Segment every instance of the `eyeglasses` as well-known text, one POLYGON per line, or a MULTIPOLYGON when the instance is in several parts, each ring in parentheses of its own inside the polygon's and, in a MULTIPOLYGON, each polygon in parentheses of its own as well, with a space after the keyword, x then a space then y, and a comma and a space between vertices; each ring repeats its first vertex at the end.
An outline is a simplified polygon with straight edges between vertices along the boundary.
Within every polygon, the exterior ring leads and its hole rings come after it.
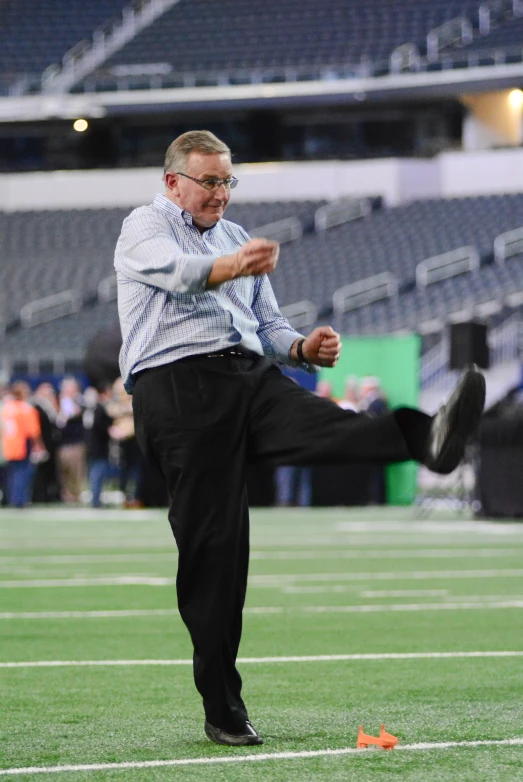
POLYGON ((234 189, 237 185, 239 180, 235 177, 231 176, 225 179, 221 179, 211 178, 202 180, 188 175, 181 172, 175 172, 176 174, 192 180, 196 182, 210 192, 217 191, 222 185, 227 189, 225 190, 234 189))

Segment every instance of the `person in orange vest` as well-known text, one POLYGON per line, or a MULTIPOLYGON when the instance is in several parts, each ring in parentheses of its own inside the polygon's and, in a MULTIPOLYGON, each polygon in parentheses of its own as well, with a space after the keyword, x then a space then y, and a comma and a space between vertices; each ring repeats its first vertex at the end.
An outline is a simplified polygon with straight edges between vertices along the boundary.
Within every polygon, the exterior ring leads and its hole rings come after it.
POLYGON ((30 388, 26 382, 15 382, 11 388, 11 392, 1 409, 0 422, 3 455, 7 464, 7 484, 6 488, 8 505, 20 508, 24 507, 30 500, 32 479, 34 472, 32 460, 45 458, 46 452, 41 436, 41 429, 38 414, 35 408, 27 401, 30 395, 30 388))

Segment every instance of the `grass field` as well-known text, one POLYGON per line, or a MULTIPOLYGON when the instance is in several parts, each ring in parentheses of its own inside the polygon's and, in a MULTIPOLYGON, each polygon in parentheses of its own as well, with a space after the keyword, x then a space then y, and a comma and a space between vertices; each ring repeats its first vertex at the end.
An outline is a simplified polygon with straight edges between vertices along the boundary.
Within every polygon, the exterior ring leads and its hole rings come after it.
POLYGON ((239 666, 252 721, 265 739, 264 747, 234 749, 211 744, 203 734, 203 712, 192 679, 189 637, 175 609, 176 552, 164 511, 102 511, 54 509, 1 512, 0 595, 0 777, 28 780, 123 780, 286 781, 347 780, 523 780, 523 524, 477 521, 439 511, 420 522, 412 509, 362 509, 253 511, 251 574, 239 666), (395 751, 354 750, 359 725, 377 735, 382 722, 401 741, 395 751))

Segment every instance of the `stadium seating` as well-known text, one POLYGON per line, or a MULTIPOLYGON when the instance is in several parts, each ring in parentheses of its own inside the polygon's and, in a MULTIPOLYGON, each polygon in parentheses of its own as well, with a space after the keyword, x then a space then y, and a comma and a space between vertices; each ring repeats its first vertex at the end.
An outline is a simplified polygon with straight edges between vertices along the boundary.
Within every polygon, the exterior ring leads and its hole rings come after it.
MULTIPOLYGON (((267 71, 273 68, 296 68, 302 73, 330 67, 349 65, 358 70, 356 66, 387 61, 393 49, 406 42, 412 41, 423 47, 427 33, 433 28, 462 13, 476 17, 480 0, 419 0, 415 4, 407 0, 369 0, 365 3, 348 0, 268 0, 262 3, 249 0, 225 0, 219 4, 201 0, 182 0, 111 57, 97 74, 86 79, 86 84, 103 83, 103 75, 110 80, 111 69, 117 66, 162 63, 170 64, 173 70, 171 78, 162 77, 163 86, 180 83, 180 74, 211 74, 247 71, 267 71)), ((342 69, 342 76, 352 72, 342 69)))
POLYGON ((0 213, 0 247, 6 304, 5 317, 8 323, 18 318, 22 306, 31 301, 72 288, 78 289, 84 294, 95 293, 99 280, 111 273, 115 246, 124 217, 129 213, 130 209, 109 209, 105 210, 85 210, 0 213))
MULTIPOLYGON (((321 71, 332 76, 354 75, 386 64, 394 48, 406 42, 414 42, 424 54, 427 32, 456 16, 467 16, 476 29, 481 0, 420 0, 369 0, 364 4, 351 0, 269 0, 263 3, 250 0, 226 0, 218 4, 203 0, 181 0, 117 52, 79 87, 90 89, 94 84, 114 88, 120 79, 112 69, 123 66, 138 66, 138 71, 126 82, 132 86, 140 86, 139 66, 171 65, 172 74, 163 74, 160 82, 163 86, 186 83, 187 73, 197 78, 251 78, 249 72, 259 72, 261 78, 277 78, 282 69, 296 69, 295 77, 305 77, 321 71)), ((64 54, 82 41, 91 41, 93 31, 121 18, 122 9, 129 3, 124 0, 55 0, 52 4, 33 0, 1 0, 0 5, 0 94, 6 94, 10 84, 20 77, 40 75, 49 65, 61 63, 64 54)), ((523 19, 511 19, 497 23, 488 36, 475 38, 471 44, 463 48, 464 52, 521 47, 523 19)))
POLYGON ((9 356, 14 363, 28 361, 34 356, 43 361, 52 361, 53 357, 61 357, 80 365, 88 342, 98 332, 110 328, 118 323, 117 305, 114 301, 85 307, 78 313, 54 320, 32 328, 20 328, 10 331, 4 338, 1 352, 9 356))
MULTIPOLYGON (((226 0, 218 4, 203 0, 181 0, 117 52, 78 88, 90 89, 94 85, 114 89, 119 80, 112 69, 123 66, 170 65, 173 72, 161 77, 162 86, 185 83, 188 73, 197 79, 229 77, 248 80, 252 71, 265 74, 261 78, 277 78, 283 69, 296 69, 295 77, 306 78, 322 71, 324 76, 331 68, 331 76, 351 76, 386 64, 395 47, 412 41, 424 52, 427 32, 454 17, 464 15, 477 24, 479 0, 419 0, 414 4, 408 0, 369 0, 363 4, 354 0, 270 0, 262 3, 251 0, 226 0)), ((60 63, 65 53, 82 41, 91 41, 93 31, 121 18, 122 9, 129 3, 124 0, 58 0, 48 3, 31 0, 3 0, 0 4, 0 27, 2 34, 0 53, 0 94, 6 94, 9 85, 19 77, 40 75, 49 65, 60 63)), ((484 39, 475 39, 473 47, 489 47, 520 42, 521 19, 504 24, 484 39)), ((125 83, 134 87, 141 84, 139 71, 125 83)))
POLYGON ((474 306, 497 299, 501 302, 509 294, 523 290, 523 256, 516 256, 506 261, 504 266, 490 264, 477 270, 430 285, 425 288, 405 292, 397 298, 381 301, 343 315, 335 325, 346 334, 369 334, 391 332, 402 330, 418 331, 425 323, 438 318, 443 324, 450 315, 466 311, 474 306))
MULTIPOLYGON (((293 300, 312 299, 321 311, 331 304, 333 291, 339 287, 385 271, 394 272, 404 290, 414 284, 416 265, 423 260, 465 245, 474 245, 485 262, 491 260, 493 241, 498 234, 523 225, 523 195, 508 195, 457 199, 419 201, 392 209, 382 209, 371 213, 368 217, 333 228, 323 233, 308 235, 298 242, 282 246, 281 259, 273 276, 273 282, 279 301, 287 304, 291 293, 293 300)), ((457 292, 464 277, 448 282, 457 292)), ((435 285, 430 285, 426 296, 434 296, 435 285)), ((422 306, 422 294, 418 292, 415 301, 422 306)))
POLYGON ((83 39, 89 39, 95 29, 102 26, 120 15, 123 7, 128 4, 123 0, 54 0, 50 3, 39 0, 4 0, 0 5, 0 74, 8 75, 12 79, 28 74, 40 73, 51 64, 60 63, 65 53, 83 39))

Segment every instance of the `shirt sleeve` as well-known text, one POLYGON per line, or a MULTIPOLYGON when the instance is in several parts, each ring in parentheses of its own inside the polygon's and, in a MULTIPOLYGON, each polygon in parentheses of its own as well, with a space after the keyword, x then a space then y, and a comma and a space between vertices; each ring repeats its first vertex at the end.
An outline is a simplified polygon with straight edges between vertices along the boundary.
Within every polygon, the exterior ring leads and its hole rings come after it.
POLYGON ((208 277, 215 262, 220 255, 202 255, 185 253, 176 241, 166 220, 160 215, 144 208, 134 211, 124 222, 115 253, 115 266, 116 270, 139 282, 171 292, 194 294, 204 292, 208 277))
POLYGON ((294 330, 279 310, 273 290, 267 275, 256 278, 252 308, 259 324, 257 333, 262 345, 265 355, 278 360, 285 364, 299 368, 309 372, 316 372, 317 368, 313 365, 291 360, 290 355, 290 350, 295 340, 304 336, 294 330))

